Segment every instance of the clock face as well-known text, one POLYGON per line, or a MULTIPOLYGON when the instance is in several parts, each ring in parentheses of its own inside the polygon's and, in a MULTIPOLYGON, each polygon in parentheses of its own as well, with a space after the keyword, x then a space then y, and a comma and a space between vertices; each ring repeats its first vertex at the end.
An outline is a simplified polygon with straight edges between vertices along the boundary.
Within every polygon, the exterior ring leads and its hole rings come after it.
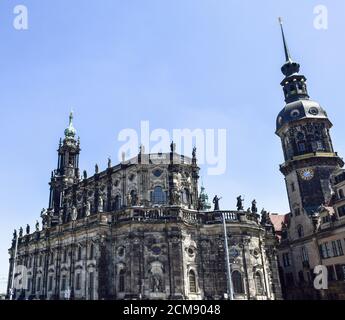
POLYGON ((301 169, 300 175, 303 180, 308 181, 313 179, 314 175, 314 171, 311 169, 303 169, 302 171, 301 169))

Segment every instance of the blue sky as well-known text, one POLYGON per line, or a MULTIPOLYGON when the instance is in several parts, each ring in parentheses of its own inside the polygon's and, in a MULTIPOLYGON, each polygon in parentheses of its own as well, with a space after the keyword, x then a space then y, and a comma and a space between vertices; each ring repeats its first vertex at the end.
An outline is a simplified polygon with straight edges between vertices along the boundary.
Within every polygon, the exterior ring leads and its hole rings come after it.
POLYGON ((159 0, 88 0, 45 0, 2 0, 0 4, 0 124, 2 131, 0 142, 0 169, 2 182, 0 186, 0 280, 8 274, 8 250, 13 230, 29 223, 33 226, 42 208, 48 205, 50 171, 56 167, 58 141, 67 125, 70 108, 75 110, 75 125, 81 138, 80 168, 93 172, 95 163, 105 168, 108 155, 115 159, 121 143, 117 141, 117 134, 124 128, 138 129, 142 120, 149 120, 152 129, 227 128, 227 172, 220 176, 204 176, 203 180, 209 195, 222 195, 221 208, 234 209, 238 194, 245 195, 246 208, 255 197, 259 207, 273 212, 286 213, 288 209, 284 180, 278 169, 283 157, 279 139, 274 134, 276 116, 284 105, 282 91, 279 84, 283 77, 280 71, 284 58, 277 16, 284 16, 286 33, 292 55, 302 66, 301 71, 307 76, 310 96, 322 104, 334 125, 332 135, 335 148, 341 155, 345 155, 343 93, 343 76, 345 69, 343 32, 345 25, 345 1, 321 1, 329 10, 329 30, 316 30, 313 25, 313 9, 320 1, 184 0, 165 1, 159 0), (29 15, 29 29, 24 32, 13 29, 13 8, 19 4, 27 5, 29 15))

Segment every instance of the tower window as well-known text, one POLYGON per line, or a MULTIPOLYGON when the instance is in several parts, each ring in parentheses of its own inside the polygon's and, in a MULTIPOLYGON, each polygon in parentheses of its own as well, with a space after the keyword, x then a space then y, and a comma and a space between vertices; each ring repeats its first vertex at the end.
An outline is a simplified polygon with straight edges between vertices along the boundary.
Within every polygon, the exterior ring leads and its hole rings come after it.
POLYGON ((295 216, 299 216, 300 214, 300 208, 297 208, 293 211, 295 211, 295 216))
POLYGON ((192 270, 190 270, 189 275, 189 288, 191 293, 195 293, 197 292, 196 283, 196 276, 194 271, 192 270))
POLYGON ((299 225, 297 228, 298 237, 300 238, 304 237, 304 230, 302 225, 299 225))
POLYGON ((295 192, 295 184, 293 183, 291 183, 291 191, 294 192, 295 192))
POLYGON ((306 150, 306 148, 305 143, 301 142, 298 143, 298 148, 300 152, 305 152, 306 150))

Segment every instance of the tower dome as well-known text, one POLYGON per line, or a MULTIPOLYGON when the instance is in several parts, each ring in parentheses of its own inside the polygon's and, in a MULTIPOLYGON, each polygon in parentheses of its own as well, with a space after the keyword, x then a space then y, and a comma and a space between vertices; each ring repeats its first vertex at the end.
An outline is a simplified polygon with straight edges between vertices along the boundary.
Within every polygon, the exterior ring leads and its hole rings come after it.
POLYGON ((64 134, 65 132, 65 137, 68 138, 72 139, 74 138, 76 134, 76 130, 73 126, 73 112, 72 110, 69 116, 69 126, 66 128, 64 134))

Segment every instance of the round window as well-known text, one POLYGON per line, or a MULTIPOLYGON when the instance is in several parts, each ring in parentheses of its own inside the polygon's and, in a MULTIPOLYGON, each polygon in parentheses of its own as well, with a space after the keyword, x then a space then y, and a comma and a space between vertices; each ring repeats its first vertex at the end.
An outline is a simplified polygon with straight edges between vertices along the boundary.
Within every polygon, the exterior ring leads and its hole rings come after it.
POLYGON ((315 107, 313 107, 309 109, 309 112, 310 114, 315 116, 319 114, 319 110, 315 107))
POLYGON ((159 255, 161 252, 161 248, 157 246, 155 246, 152 248, 152 252, 156 255, 159 255))
POLYGON ((296 118, 300 115, 300 111, 296 109, 294 110, 290 113, 290 114, 292 118, 296 118))

